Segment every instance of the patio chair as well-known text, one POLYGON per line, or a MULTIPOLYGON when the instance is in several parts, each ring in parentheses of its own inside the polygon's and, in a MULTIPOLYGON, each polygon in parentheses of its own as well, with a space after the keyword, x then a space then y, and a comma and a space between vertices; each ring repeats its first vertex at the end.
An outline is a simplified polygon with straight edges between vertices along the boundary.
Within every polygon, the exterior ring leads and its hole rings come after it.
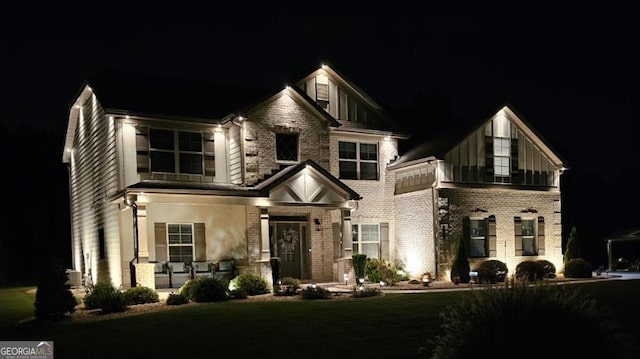
POLYGON ((169 268, 165 268, 164 264, 160 262, 151 262, 154 263, 154 274, 155 288, 170 288, 170 275, 168 269, 169 268))
POLYGON ((193 270, 192 277, 195 279, 205 277, 212 277, 213 275, 212 268, 211 264, 207 261, 196 261, 192 262, 192 272, 193 270))
POLYGON ((216 265, 216 269, 212 276, 215 278, 221 280, 227 283, 229 283, 236 275, 235 259, 225 259, 223 260, 219 260, 216 265))
POLYGON ((170 272, 171 280, 171 288, 178 288, 185 284, 190 278, 191 280, 191 275, 190 271, 185 268, 185 262, 168 262, 170 272))

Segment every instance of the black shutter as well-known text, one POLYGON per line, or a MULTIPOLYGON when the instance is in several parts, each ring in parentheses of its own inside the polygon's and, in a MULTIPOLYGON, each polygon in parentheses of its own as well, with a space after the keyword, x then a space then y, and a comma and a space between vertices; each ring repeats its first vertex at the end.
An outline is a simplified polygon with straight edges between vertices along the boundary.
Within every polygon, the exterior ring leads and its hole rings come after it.
POLYGON ((514 231, 515 237, 514 239, 515 243, 515 256, 522 256, 522 222, 521 217, 514 217, 514 231))
POLYGON ((540 216, 541 217, 538 217, 537 240, 536 239, 537 253, 539 255, 545 255, 545 226, 544 217, 540 216))
POLYGON ((494 215, 492 215, 487 218, 487 238, 489 245, 489 257, 497 257, 496 229, 496 219, 494 215))
POLYGON ((493 136, 485 136, 485 182, 490 183, 494 183, 494 157, 493 140, 493 136))
POLYGON ((463 241, 465 248, 465 253, 466 257, 469 257, 470 255, 470 218, 466 216, 463 219, 462 231, 463 233, 463 241))
POLYGON ((511 159, 511 183, 517 184, 521 184, 521 179, 520 175, 518 157, 518 138, 511 138, 511 155, 510 153, 511 159))

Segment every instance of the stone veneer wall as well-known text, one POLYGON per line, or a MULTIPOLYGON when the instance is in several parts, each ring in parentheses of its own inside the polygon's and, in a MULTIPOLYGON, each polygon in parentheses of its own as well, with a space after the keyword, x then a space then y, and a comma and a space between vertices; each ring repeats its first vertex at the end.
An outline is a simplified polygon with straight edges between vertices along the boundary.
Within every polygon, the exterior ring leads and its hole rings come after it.
POLYGON ((560 193, 551 191, 535 191, 500 189, 460 188, 456 189, 439 189, 439 197, 448 199, 450 214, 450 225, 446 239, 438 238, 440 250, 438 258, 438 279, 447 280, 457 241, 462 234, 462 217, 467 216, 487 217, 493 214, 496 218, 496 239, 497 253, 496 257, 478 258, 470 259, 471 270, 481 262, 488 259, 496 259, 506 263, 510 274, 514 274, 517 263, 527 260, 547 259, 555 264, 557 271, 562 270, 562 246, 560 193), (543 215, 545 222, 545 255, 539 256, 515 256, 515 243, 514 220, 515 216, 536 218, 543 215), (536 213, 523 213, 524 209, 534 208, 536 213), (485 212, 473 212, 476 207, 487 211, 485 212))

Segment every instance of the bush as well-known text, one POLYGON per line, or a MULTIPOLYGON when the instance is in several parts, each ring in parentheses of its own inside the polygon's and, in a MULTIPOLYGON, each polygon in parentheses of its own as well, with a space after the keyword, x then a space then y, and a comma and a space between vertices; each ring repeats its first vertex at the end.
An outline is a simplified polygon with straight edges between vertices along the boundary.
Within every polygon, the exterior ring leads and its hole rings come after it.
POLYGON ((381 294, 381 292, 379 288, 373 287, 363 287, 362 289, 358 288, 354 288, 351 294, 351 297, 356 298, 361 298, 377 296, 381 294))
POLYGON ((556 269, 555 265, 551 262, 547 260, 537 260, 538 264, 539 262, 543 268, 544 272, 544 278, 555 278, 556 276, 556 269))
POLYGON ((236 290, 241 291, 250 296, 255 295, 265 294, 270 292, 267 285, 266 281, 261 277, 257 275, 249 273, 244 273, 246 274, 241 274, 232 280, 230 284, 230 287, 236 290))
POLYGON ((107 280, 108 281, 101 281, 97 283, 89 290, 89 294, 85 297, 84 301, 86 309, 101 309, 101 313, 105 314, 109 313, 126 311, 127 307, 123 293, 116 289, 111 282, 107 280))
POLYGON ((454 283, 469 283, 470 279, 470 267, 469 262, 466 255, 466 251, 462 237, 459 241, 458 246, 456 253, 456 256, 453 261, 451 269, 450 278, 454 283))
POLYGON ((274 285, 274 295, 279 296, 293 296, 297 295, 300 288, 300 280, 290 277, 285 277, 280 280, 280 284, 274 285))
POLYGON ((532 282, 544 279, 544 270, 543 266, 539 263, 535 261, 524 261, 519 263, 516 267, 516 278, 525 279, 532 282))
POLYGON ((124 292, 125 305, 133 305, 149 303, 154 303, 159 302, 159 297, 158 293, 154 290, 150 288, 142 286, 130 288, 124 292))
POLYGON ((425 341, 425 345, 419 348, 421 357, 454 359, 461 358, 487 358, 500 357, 500 351, 506 350, 505 346, 524 349, 528 358, 542 358, 548 356, 549 347, 535 344, 538 340, 548 340, 548 338, 562 338, 564 343, 581 343, 577 345, 559 345, 554 350, 554 357, 591 358, 631 358, 635 343, 628 338, 624 338, 619 328, 612 320, 611 311, 599 305, 587 295, 569 286, 558 286, 540 283, 534 286, 516 283, 509 288, 490 288, 479 291, 473 291, 441 312, 441 334, 425 341))
POLYGON ((34 313, 37 318, 42 319, 57 320, 65 318, 69 313, 73 313, 77 304, 77 300, 73 295, 68 284, 68 275, 63 266, 62 261, 56 258, 51 258, 45 267, 41 278, 38 284, 36 294, 34 305, 35 309, 34 313))
POLYGON ((487 283, 494 284, 498 282, 504 282, 508 272, 508 268, 504 262, 497 260, 487 260, 483 261, 475 271, 478 272, 478 279, 480 283, 487 283))
POLYGON ((566 246, 565 251, 563 258, 563 263, 566 268, 568 262, 572 259, 576 259, 581 258, 581 253, 578 241, 578 235, 577 230, 575 226, 573 226, 570 233, 566 246))
POLYGON ((591 264, 582 258, 575 258, 577 259, 572 259, 568 261, 565 267, 564 276, 568 278, 590 278, 593 276, 591 264))
POLYGON ((300 295, 302 299, 310 300, 319 299, 331 299, 331 293, 329 290, 319 286, 314 285, 310 285, 300 290, 300 295))
POLYGON ((203 277, 189 281, 192 282, 185 291, 180 291, 190 300, 196 302, 211 302, 224 301, 229 299, 225 282, 212 277, 203 277))
POLYGON ((179 293, 170 293, 168 297, 167 296, 166 304, 169 305, 181 305, 189 303, 189 299, 183 294, 179 293))
POLYGON ((194 300, 194 291, 197 284, 201 277, 200 278, 189 280, 187 280, 183 286, 179 288, 178 293, 182 294, 183 295, 188 299, 190 300, 194 300))
POLYGON ((402 279, 397 273, 402 270, 394 266, 388 261, 382 259, 372 258, 367 258, 365 268, 365 275, 369 281, 376 283, 382 281, 388 285, 392 286, 402 279))
POLYGON ((365 269, 367 258, 368 257, 364 254, 353 254, 352 257, 354 272, 356 279, 365 277, 365 269))

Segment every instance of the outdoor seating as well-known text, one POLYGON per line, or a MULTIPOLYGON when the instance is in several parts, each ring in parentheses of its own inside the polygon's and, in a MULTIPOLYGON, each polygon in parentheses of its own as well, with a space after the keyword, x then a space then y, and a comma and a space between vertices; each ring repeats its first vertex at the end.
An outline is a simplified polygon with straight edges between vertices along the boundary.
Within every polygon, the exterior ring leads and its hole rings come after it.
POLYGON ((192 277, 195 279, 205 277, 212 277, 213 275, 211 263, 207 261, 195 261, 193 262, 192 263, 192 272, 193 270, 192 277))
POLYGON ((221 280, 228 283, 236 276, 236 272, 235 261, 234 259, 226 259, 222 260, 219 260, 216 265, 216 269, 212 276, 215 278, 221 280))
POLYGON ((191 275, 190 271, 185 268, 185 262, 168 262, 169 270, 171 277, 170 283, 172 288, 178 288, 185 284, 190 278, 191 280, 191 275))
POLYGON ((158 262, 151 262, 154 263, 154 274, 155 288, 170 288, 170 275, 167 268, 162 263, 158 262))

